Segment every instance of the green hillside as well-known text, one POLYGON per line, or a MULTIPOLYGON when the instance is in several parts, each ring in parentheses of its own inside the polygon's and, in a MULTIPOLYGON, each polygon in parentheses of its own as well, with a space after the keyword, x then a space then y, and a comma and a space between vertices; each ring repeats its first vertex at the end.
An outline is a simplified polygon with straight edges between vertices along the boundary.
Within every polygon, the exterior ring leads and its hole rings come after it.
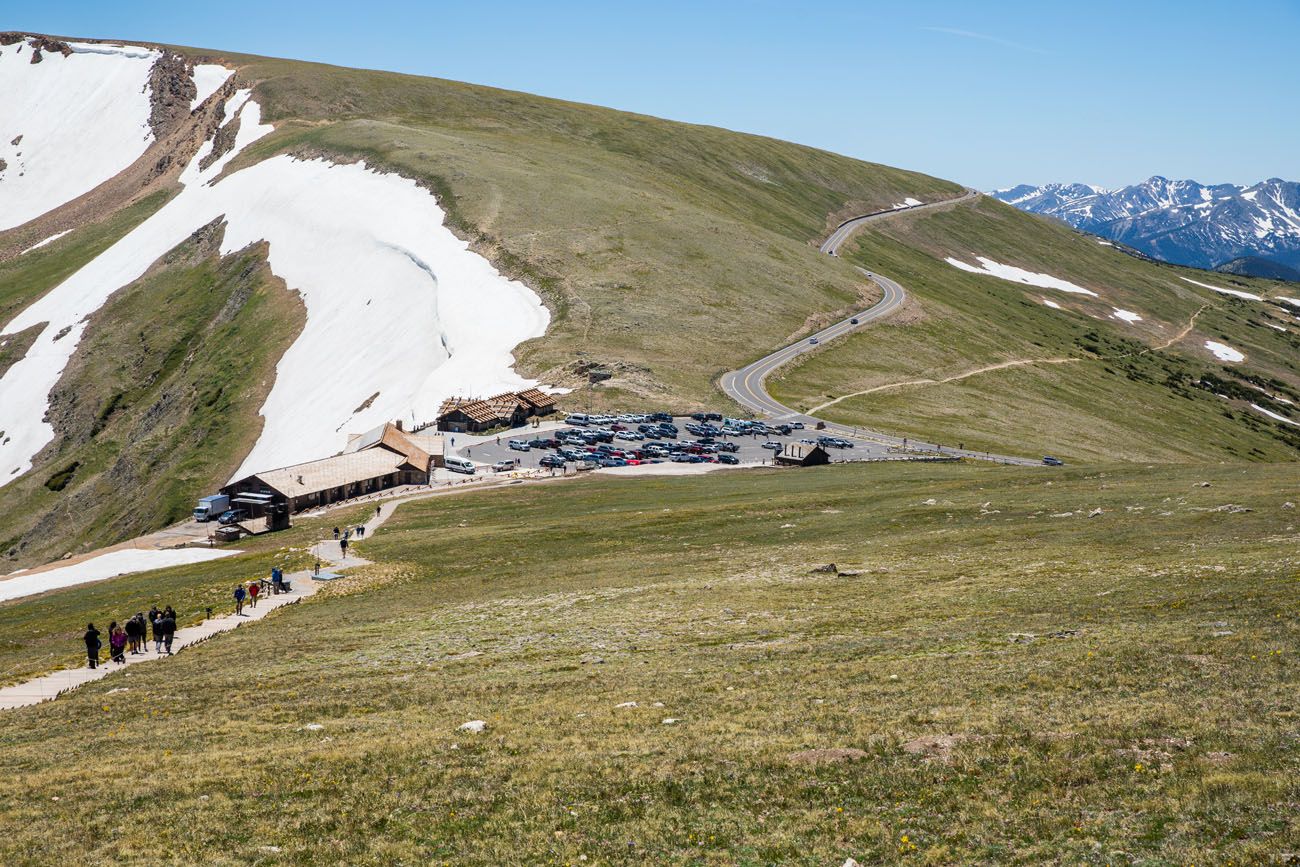
POLYGON ((830 345, 786 369, 769 387, 781 401, 845 424, 868 426, 920 439, 1014 454, 1056 454, 1075 459, 1153 461, 1293 460, 1300 456, 1300 427, 1274 421, 1248 407, 1251 402, 1300 420, 1286 400, 1300 403, 1300 327, 1288 305, 1239 299, 1196 286, 1179 277, 1270 297, 1286 293, 1284 286, 1137 260, 1062 226, 983 197, 976 203, 873 223, 841 251, 841 256, 899 280, 913 296, 909 309, 895 318, 830 345), (950 256, 973 265, 979 256, 1068 280, 1099 294, 1098 299, 960 271, 943 260, 950 256), (1206 339, 1226 343, 1247 355, 1243 363, 1221 363, 1204 346, 1206 339), (1116 308, 1137 313, 1143 320, 1132 324, 1114 318, 1116 308))
MULTIPOLYGON (((164 661, 135 667, 54 702, 0 715, 0 754, 13 772, 0 775, 0 862, 149 861, 245 863, 840 864, 850 856, 863 863, 1267 863, 1296 840, 1300 744, 1294 735, 1297 538, 1293 503, 1300 463, 1201 468, 1112 465, 1090 470, 876 464, 797 471, 748 470, 677 479, 594 478, 447 497, 407 505, 360 551, 378 563, 310 600, 164 661), (148 786, 116 784, 134 768, 147 768, 148 786), (468 720, 485 720, 484 734, 457 731, 468 720), (811 571, 833 561, 839 574, 811 571)), ((102 620, 157 599, 194 598, 257 570, 250 557, 207 564, 194 580, 163 572, 0 605, 0 635, 37 620, 102 620)))

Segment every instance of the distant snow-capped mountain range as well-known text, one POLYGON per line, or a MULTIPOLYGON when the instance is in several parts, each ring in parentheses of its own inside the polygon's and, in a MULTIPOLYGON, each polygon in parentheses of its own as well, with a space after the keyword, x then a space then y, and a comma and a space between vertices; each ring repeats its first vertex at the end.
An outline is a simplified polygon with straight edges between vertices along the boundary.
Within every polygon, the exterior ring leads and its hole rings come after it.
POLYGON ((1211 269, 1239 260, 1258 258, 1300 269, 1300 183, 1273 178, 1248 187, 1227 184, 1204 185, 1192 180, 1171 180, 1157 176, 1139 184, 1111 190, 1085 184, 1022 185, 992 192, 993 197, 1027 211, 1054 216, 1075 227, 1121 243, 1151 257, 1183 265, 1211 269))

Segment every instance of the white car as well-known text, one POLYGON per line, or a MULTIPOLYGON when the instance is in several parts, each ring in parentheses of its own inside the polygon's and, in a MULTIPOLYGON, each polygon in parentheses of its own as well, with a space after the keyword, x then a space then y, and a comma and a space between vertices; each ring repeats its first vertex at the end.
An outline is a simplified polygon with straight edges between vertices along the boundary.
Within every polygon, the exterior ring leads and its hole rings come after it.
POLYGON ((777 441, 767 441, 762 444, 762 448, 769 449, 776 451, 780 451, 784 449, 784 444, 777 441))

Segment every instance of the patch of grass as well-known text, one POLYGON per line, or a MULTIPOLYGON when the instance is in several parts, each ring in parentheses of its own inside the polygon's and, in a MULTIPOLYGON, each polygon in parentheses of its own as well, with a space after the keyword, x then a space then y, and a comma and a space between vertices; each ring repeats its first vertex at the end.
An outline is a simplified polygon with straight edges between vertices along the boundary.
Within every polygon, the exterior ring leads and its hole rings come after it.
MULTIPOLYGON (((1283 502, 1300 480, 1296 464, 1043 470, 966 466, 850 466, 800 471, 744 471, 681 479, 587 479, 446 498, 404 507, 360 552, 377 560, 348 595, 322 597, 157 664, 83 688, 64 700, 0 716, 0 751, 23 773, 0 776, 0 798, 10 828, 0 843, 3 861, 129 858, 163 843, 177 860, 381 863, 825 863, 913 860, 941 863, 1245 863, 1269 859, 1295 839, 1298 746, 1286 711, 1296 686, 1297 575, 1295 515, 1283 502), (106 783, 123 767, 149 767, 162 799, 106 783), (808 750, 859 750, 856 760, 817 763, 808 750), (469 719, 488 721, 483 735, 457 731, 469 719), (840 574, 810 572, 826 561, 839 564, 840 574)), ((0 635, 15 632, 0 609, 0 635)))

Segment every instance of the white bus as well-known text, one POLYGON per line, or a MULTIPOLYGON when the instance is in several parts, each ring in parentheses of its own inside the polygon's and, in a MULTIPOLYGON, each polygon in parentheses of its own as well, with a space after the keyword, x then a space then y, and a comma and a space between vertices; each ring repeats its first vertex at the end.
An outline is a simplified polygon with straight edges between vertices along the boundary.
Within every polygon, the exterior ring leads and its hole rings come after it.
POLYGON ((476 467, 470 460, 457 456, 447 456, 445 459, 445 466, 449 471, 473 475, 476 471, 476 467))

